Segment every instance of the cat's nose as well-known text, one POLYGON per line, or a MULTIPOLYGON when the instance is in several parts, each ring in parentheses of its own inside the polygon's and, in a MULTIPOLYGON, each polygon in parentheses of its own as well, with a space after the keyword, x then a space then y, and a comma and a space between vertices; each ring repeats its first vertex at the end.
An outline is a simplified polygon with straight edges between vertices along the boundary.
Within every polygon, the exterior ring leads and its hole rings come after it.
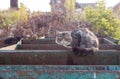
POLYGON ((64 39, 66 34, 64 32, 62 35, 64 39))

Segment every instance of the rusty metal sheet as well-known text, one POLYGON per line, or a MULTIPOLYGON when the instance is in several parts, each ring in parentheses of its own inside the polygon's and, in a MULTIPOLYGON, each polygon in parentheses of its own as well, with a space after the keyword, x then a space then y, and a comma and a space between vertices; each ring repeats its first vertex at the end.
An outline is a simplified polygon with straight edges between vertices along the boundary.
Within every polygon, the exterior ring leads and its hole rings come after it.
POLYGON ((28 50, 13 50, 15 51, 11 50, 7 51, 7 50, 5 51, 1 50, 0 53, 0 64, 19 64, 17 65, 24 64, 37 64, 41 65, 39 64, 44 65, 44 64, 47 65, 52 65, 50 64, 56 65, 65 64, 63 65, 67 64, 67 57, 68 59, 67 55, 68 56, 66 52, 66 50, 51 50, 53 51, 49 50, 30 50, 32 51, 28 50))
POLYGON ((97 70, 106 71, 120 71, 120 65, 0 65, 0 71, 3 70, 13 71, 11 70, 15 71, 19 71, 22 70, 20 71, 27 70, 27 71, 32 70, 30 71, 37 70, 41 71, 45 70, 49 71, 54 70, 58 70, 56 71, 60 70, 64 70, 64 71, 68 70, 72 71, 73 69, 73 71, 77 70, 81 70, 85 71, 86 70, 91 71, 95 70, 93 71, 97 70))
MULTIPOLYGON (((42 44, 43 45, 43 47, 45 46, 43 44, 49 44, 50 47, 52 47, 52 44, 57 44, 55 43, 55 38, 37 39, 37 40, 35 40, 33 39, 33 40, 32 39, 31 40, 22 40, 22 44, 25 44, 25 45, 23 45, 21 46, 21 50, 23 48, 23 49, 29 49, 30 48, 30 49, 34 49, 34 50, 40 50, 39 47, 37 47, 38 46, 38 44, 42 44), (25 47, 26 44, 30 45, 30 46, 27 46, 25 47), (31 46, 31 44, 33 44, 33 46, 31 46), (36 45, 37 44, 37 45, 36 45), (36 45, 36 46, 35 45, 36 45)), ((100 47, 99 46, 100 50, 120 50, 120 46, 119 45, 114 45, 115 44, 103 43, 104 42, 104 39, 99 39, 100 42, 100 47)), ((54 49, 55 50, 55 49, 54 49)))
POLYGON ((106 52, 102 53, 104 52, 100 52, 98 53, 93 54, 95 55, 81 56, 82 57, 75 55, 73 55, 71 56, 74 64, 77 65, 118 65, 120 60, 118 59, 119 55, 116 53, 110 53, 112 52, 104 53, 106 52))
POLYGON ((120 45, 116 45, 106 44, 100 44, 100 45, 99 49, 102 50, 115 50, 120 51, 120 45))
POLYGON ((107 38, 103 38, 104 45, 105 44, 117 45, 112 41, 111 41, 108 39, 107 38))
MULTIPOLYGON (((51 36, 51 38, 39 39, 34 40, 36 39, 26 39, 22 40, 22 44, 55 44, 55 37, 52 38, 51 36)), ((100 44, 104 44, 103 41, 103 39, 99 39, 100 43, 100 44)))
POLYGON ((23 45, 18 45, 17 48, 17 50, 66 50, 68 49, 62 46, 63 45, 53 44, 21 44, 23 45))
MULTIPOLYGON (((24 44, 36 44, 40 43, 44 44, 49 43, 54 44, 55 42, 55 38, 46 38, 44 39, 35 39, 37 40, 33 39, 28 39, 24 40, 26 39, 22 40, 23 45, 24 44)), ((104 38, 99 38, 99 43, 102 44, 108 44, 115 45, 110 43, 104 38)))
POLYGON ((119 72, 114 72, 116 71, 111 72, 99 71, 95 72, 97 71, 0 71, 0 79, 118 79, 120 78, 119 75, 120 75, 119 72))
POLYGON ((37 40, 33 39, 34 40, 30 39, 32 40, 22 40, 22 44, 55 44, 55 39, 35 39, 37 40))
MULTIPOLYGON (((62 46, 62 45, 58 45, 58 44, 22 44, 22 45, 18 45, 16 50, 67 50, 68 49, 62 46)), ((117 46, 116 45, 110 45, 110 44, 100 44, 100 47, 99 46, 100 50, 117 50, 118 48, 116 48, 117 46)), ((120 48, 119 48, 120 49, 120 48)))
POLYGON ((120 69, 120 67, 119 66, 102 66, 104 69, 102 70, 96 69, 95 70, 96 66, 91 66, 91 68, 92 68, 94 68, 90 70, 86 68, 88 67, 89 69, 90 67, 88 66, 56 66, 58 65, 54 66, 35 66, 23 65, 19 66, 21 65, 13 66, 15 65, 9 66, 10 65, 6 66, 2 65, 4 66, 0 66, 0 78, 3 79, 119 79, 120 77, 120 71, 118 69, 114 70, 110 70, 109 71, 109 67, 118 68, 120 69), (86 67, 84 70, 80 70, 82 69, 85 68, 83 67, 86 67), (106 69, 106 67, 108 68, 108 70, 104 70, 106 69))
POLYGON ((117 51, 120 51, 120 45, 117 45, 116 48, 117 51))
POLYGON ((9 46, 9 44, 0 44, 0 48, 4 47, 9 46))
POLYGON ((116 45, 106 44, 100 44, 99 49, 102 50, 116 50, 116 45))
POLYGON ((17 65, 24 64, 28 64, 45 65, 67 65, 65 64, 70 65, 119 65, 120 59, 119 61, 120 53, 120 52, 116 51, 100 51, 93 54, 92 54, 85 56, 79 56, 75 55, 71 52, 67 50, 12 50, 6 51, 1 50, 0 53, 0 64, 19 64, 17 65))

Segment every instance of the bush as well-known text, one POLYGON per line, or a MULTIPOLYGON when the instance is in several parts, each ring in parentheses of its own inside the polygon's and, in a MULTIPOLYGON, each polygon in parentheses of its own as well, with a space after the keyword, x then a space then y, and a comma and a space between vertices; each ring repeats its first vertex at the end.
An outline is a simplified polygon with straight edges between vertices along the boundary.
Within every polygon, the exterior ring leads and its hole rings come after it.
POLYGON ((22 22, 27 21, 27 17, 28 19, 27 15, 27 11, 24 5, 22 3, 21 6, 19 10, 9 9, 10 10, 0 11, 0 28, 9 27, 10 27, 14 24, 22 22))
POLYGON ((104 0, 100 0, 102 1, 99 1, 97 7, 96 8, 86 7, 85 12, 86 18, 93 26, 94 31, 98 34, 104 36, 114 37, 115 38, 120 39, 120 29, 119 31, 120 27, 120 20, 118 20, 115 16, 115 15, 112 10, 105 7, 105 3, 104 0))
POLYGON ((15 23, 17 23, 19 20, 19 12, 15 11, 11 10, 13 11, 9 10, 6 10, 8 11, 1 11, 0 14, 0 28, 9 27, 15 23))

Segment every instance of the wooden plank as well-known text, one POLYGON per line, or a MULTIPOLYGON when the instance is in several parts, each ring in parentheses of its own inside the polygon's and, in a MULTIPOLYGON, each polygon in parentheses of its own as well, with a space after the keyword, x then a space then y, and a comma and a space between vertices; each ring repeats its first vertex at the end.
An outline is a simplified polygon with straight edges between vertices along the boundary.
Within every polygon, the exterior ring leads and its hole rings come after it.
POLYGON ((22 64, 26 65, 25 64, 35 65, 33 64, 40 65, 71 65, 69 64, 74 65, 118 65, 120 61, 119 62, 119 58, 118 58, 120 54, 119 54, 120 52, 116 51, 104 51, 106 50, 97 52, 96 53, 85 56, 79 56, 75 55, 71 52, 67 50, 16 50, 12 51, 14 50, 5 51, 1 50, 0 53, 0 64, 18 64, 18 65, 22 64))

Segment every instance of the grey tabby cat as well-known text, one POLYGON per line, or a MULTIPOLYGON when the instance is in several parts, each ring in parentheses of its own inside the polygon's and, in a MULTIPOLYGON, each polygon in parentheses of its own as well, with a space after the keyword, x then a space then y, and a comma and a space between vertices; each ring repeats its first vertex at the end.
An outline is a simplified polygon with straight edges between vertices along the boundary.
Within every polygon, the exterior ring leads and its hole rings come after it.
POLYGON ((57 32, 56 41, 57 44, 62 45, 65 47, 70 48, 72 48, 71 43, 72 42, 71 31, 64 31, 62 32, 57 32))
POLYGON ((67 31, 59 32, 56 37, 56 43, 60 45, 62 45, 68 48, 72 48, 72 50, 75 54, 80 55, 86 55, 91 52, 95 52, 99 50, 99 43, 98 39, 93 32, 92 33, 89 29, 85 28, 81 28, 76 30, 71 31, 67 31))

